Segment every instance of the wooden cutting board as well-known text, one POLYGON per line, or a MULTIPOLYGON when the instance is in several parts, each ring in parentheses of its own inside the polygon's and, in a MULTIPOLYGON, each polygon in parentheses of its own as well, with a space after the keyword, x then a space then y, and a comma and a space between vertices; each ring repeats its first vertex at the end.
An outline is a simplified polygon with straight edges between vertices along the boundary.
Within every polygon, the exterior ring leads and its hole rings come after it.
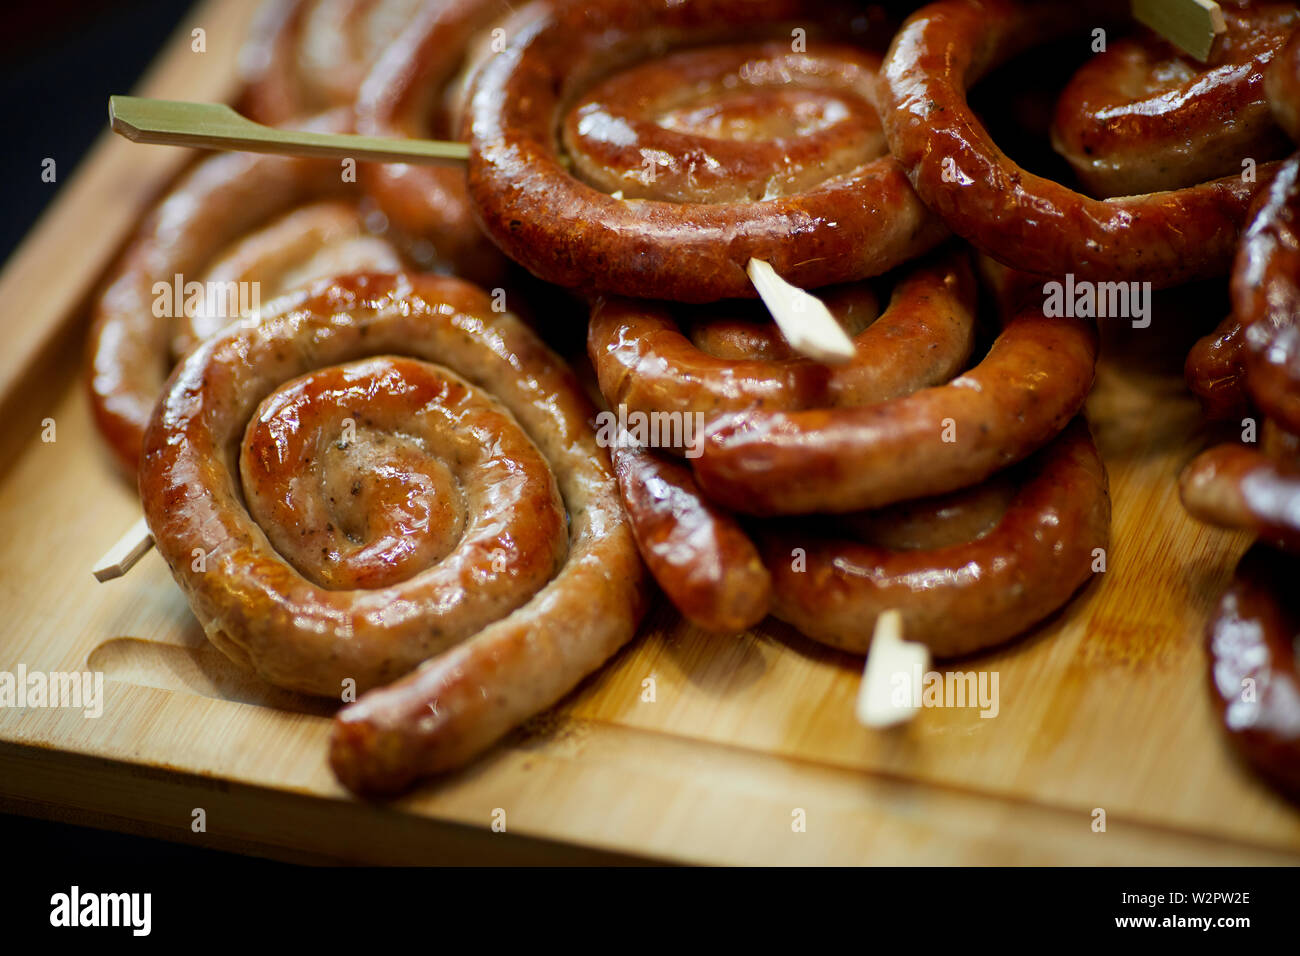
MULTIPOLYGON (((112 255, 150 200, 186 160, 183 151, 103 140, 0 277, 4 467, 0 484, 0 670, 99 670, 106 676, 103 716, 58 709, 0 709, 0 808, 289 859, 377 862, 610 862, 630 859, 736 863, 1077 863, 1300 863, 1300 811, 1276 797, 1234 759, 1210 711, 1202 636, 1207 615, 1247 540, 1190 522, 1178 505, 1174 476, 1204 437, 1178 371, 1188 338, 1182 309, 1167 308, 1148 332, 1113 329, 1089 413, 1110 472, 1115 515, 1107 571, 1053 620, 1009 648, 951 665, 999 673, 1000 713, 986 720, 974 709, 929 709, 900 731, 868 732, 852 718, 861 660, 822 648, 773 621, 740 637, 705 636, 660 606, 628 648, 552 712, 535 720, 473 766, 382 807, 357 802, 336 785, 325 762, 329 706, 267 687, 239 672, 206 643, 160 559, 152 553, 126 578, 98 586, 89 573, 93 562, 138 515, 133 492, 113 473, 93 434, 79 375, 86 300, 112 255), (54 419, 55 441, 41 440, 44 419, 54 419)), ((141 88, 142 95, 216 100, 233 94, 233 59, 255 0, 212 0, 195 9, 141 88), (190 29, 207 30, 207 54, 189 52, 190 29)))

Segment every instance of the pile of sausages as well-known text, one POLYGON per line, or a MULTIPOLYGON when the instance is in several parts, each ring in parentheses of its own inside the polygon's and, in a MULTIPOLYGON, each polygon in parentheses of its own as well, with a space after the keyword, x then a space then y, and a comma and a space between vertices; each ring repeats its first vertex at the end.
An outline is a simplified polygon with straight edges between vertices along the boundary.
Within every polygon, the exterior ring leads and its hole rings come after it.
MULTIPOLYGON (((389 136, 466 138, 469 168, 363 165, 353 183, 330 161, 220 155, 195 164, 139 232, 100 302, 91 337, 90 390, 97 421, 121 465, 135 475, 155 541, 213 643, 272 683, 313 694, 364 693, 337 716, 330 760, 342 783, 361 793, 389 793, 465 762, 570 690, 634 635, 648 600, 648 577, 693 625, 733 635, 772 615, 830 646, 865 654, 879 613, 897 608, 907 636, 948 657, 1007 642, 1054 613, 1105 567, 1111 511, 1105 469, 1083 416, 1100 342, 1094 318, 1061 316, 1044 307, 1050 281, 1149 282, 1159 289, 1234 272, 1234 317, 1189 358, 1189 382, 1219 414, 1256 405, 1266 417, 1264 451, 1216 450, 1184 475, 1184 500, 1199 517, 1258 530, 1270 549, 1300 542, 1298 358, 1297 158, 1285 159, 1300 100, 1300 14, 1293 3, 1224 3, 1228 29, 1203 65, 1130 21, 1126 2, 1062 5, 1010 0, 936 0, 905 17, 886 6, 804 0, 468 0, 298 0, 270 5, 246 56, 245 110, 262 121, 389 136), (1076 41, 1083 64, 1058 97, 1050 138, 1079 188, 1031 174, 1000 149, 968 101, 967 88, 1028 49, 1076 41), (852 359, 832 365, 795 353, 757 304, 747 269, 756 258, 822 299, 854 343, 852 359), (256 281, 273 290, 251 314, 160 316, 150 307, 156 282, 181 275, 202 282, 256 281), (588 338, 574 375, 543 340, 585 318, 588 338), (628 422, 665 424, 638 436, 628 422)), ((1289 612, 1273 582, 1286 559, 1256 549, 1212 627, 1216 687, 1235 735, 1271 776, 1294 789, 1300 772, 1300 708, 1289 612), (1257 682, 1259 705, 1232 682, 1257 682)))

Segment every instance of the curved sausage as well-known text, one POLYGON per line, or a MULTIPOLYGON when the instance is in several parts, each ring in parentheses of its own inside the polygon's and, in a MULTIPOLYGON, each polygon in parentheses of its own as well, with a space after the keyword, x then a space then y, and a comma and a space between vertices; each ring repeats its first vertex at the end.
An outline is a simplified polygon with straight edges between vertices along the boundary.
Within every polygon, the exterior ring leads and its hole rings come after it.
POLYGON ((701 495, 688 468, 642 448, 622 447, 611 450, 622 499, 642 557, 665 594, 686 619, 705 630, 724 633, 738 633, 754 626, 767 615, 772 581, 751 539, 730 514, 701 495))
POLYGON ((947 492, 979 482, 1045 445, 1080 411, 1092 384, 1098 343, 1095 326, 1083 320, 1043 317, 1041 305, 1027 308, 1007 322, 983 361, 951 382, 871 405, 797 411, 748 410, 719 421, 709 432, 693 469, 705 493, 739 511, 756 514, 794 514, 853 511, 947 492))
MULTIPOLYGON (((513 32, 526 22, 505 21, 512 8, 503 0, 443 0, 425 5, 397 39, 378 58, 360 90, 356 105, 357 129, 363 135, 398 138, 462 138, 463 97, 475 63, 490 52, 490 48, 477 49, 492 41, 492 28, 501 22, 501 29, 513 32)), ((505 263, 474 219, 463 166, 392 163, 375 163, 362 166, 363 182, 393 226, 408 239, 429 243, 439 258, 453 264, 460 275, 487 284, 500 278, 505 263)))
POLYGON ((1190 187, 1208 180, 1241 172, 1244 157, 1260 162, 1280 158, 1288 152, 1286 138, 1274 121, 1264 89, 1266 70, 1300 17, 1294 3, 1224 3, 1225 32, 1216 39, 1209 60, 1203 64, 1150 30, 1112 41, 1104 52, 1093 56, 1077 71, 1058 98, 1052 142, 1093 196, 1127 196, 1190 187))
MULTIPOLYGON (((865 404, 882 401, 948 380, 966 366, 975 342, 976 287, 966 252, 954 250, 935 255, 906 272, 894 288, 887 310, 854 337, 855 357, 844 365, 830 366, 775 350, 768 342, 758 346, 758 355, 737 355, 734 328, 731 354, 720 357, 700 349, 679 327, 667 306, 618 298, 598 300, 593 307, 588 335, 588 353, 596 370, 602 394, 610 404, 642 412, 700 412, 710 421, 723 413, 745 409, 796 409, 865 404)), ((875 301, 863 283, 828 291, 824 298, 833 315, 848 327, 858 324, 858 313, 873 313, 875 301)), ((717 323, 715 308, 710 310, 706 331, 717 323)), ((691 328, 698 337, 699 322, 691 328)))
MULTIPOLYGON (((324 277, 358 271, 400 272, 404 262, 389 242, 368 232, 358 204, 335 200, 326 200, 300 206, 237 241, 203 269, 202 282, 223 287, 230 283, 257 284, 260 300, 270 301, 283 293, 324 277)), ((230 322, 232 318, 206 298, 192 311, 176 318, 171 354, 181 357, 230 322)))
POLYGON ((1235 316, 1230 315, 1211 333, 1198 340, 1189 352, 1184 369, 1187 386, 1201 401, 1203 410, 1209 419, 1228 419, 1243 415, 1249 410, 1249 401, 1245 392, 1244 349, 1244 329, 1235 316))
POLYGON ((1206 632, 1210 659, 1209 678, 1212 694, 1230 738, 1244 756, 1263 776, 1293 799, 1300 800, 1300 670, 1296 657, 1297 636, 1300 632, 1295 583, 1300 576, 1300 563, 1295 556, 1279 553, 1258 543, 1240 560, 1232 585, 1221 598, 1206 632))
POLYGON ((877 125, 873 57, 843 43, 852 37, 853 8, 804 0, 646 0, 633 4, 603 0, 595 3, 557 5, 512 38, 505 51, 487 60, 478 74, 469 108, 471 198, 487 231, 508 255, 548 282, 633 297, 699 302, 756 295, 744 270, 751 257, 765 259, 789 282, 808 288, 877 275, 939 243, 946 233, 917 197, 873 130, 877 125), (794 21, 808 29, 807 50, 792 52, 788 23, 794 21), (668 61, 629 65, 666 55, 668 61))
MULTIPOLYGON (((913 13, 893 40, 882 69, 881 114, 891 149, 923 200, 957 233, 997 260, 1022 271, 1057 277, 1071 272, 1082 279, 1148 281, 1162 287, 1226 272, 1256 183, 1243 181, 1239 174, 1186 188, 1107 200, 1095 200, 1020 168, 996 146, 967 103, 967 87, 1030 44, 1102 23, 1107 15, 1126 13, 1127 4, 1037 4, 1007 0, 938 0, 913 13)), ((1274 166, 1260 164, 1257 179, 1266 182, 1274 166)))
POLYGON ((238 105, 241 112, 257 121, 275 126, 329 109, 351 106, 371 64, 397 35, 425 0, 270 0, 259 10, 240 55, 239 71, 245 86, 238 105))
POLYGON ((1300 145, 1300 28, 1298 28, 1273 62, 1266 76, 1266 89, 1276 122, 1300 145))
POLYGON ((1201 453, 1184 468, 1180 476, 1180 494, 1183 504, 1195 518, 1219 527, 1252 531, 1267 542, 1300 552, 1300 472, 1277 461, 1264 451, 1240 445, 1224 444, 1201 453))
MULTIPOLYGON (((172 303, 172 309, 155 309, 160 297, 155 284, 173 288, 178 275, 183 284, 203 280, 207 269, 231 251, 230 246, 304 203, 326 197, 355 196, 355 187, 342 183, 337 164, 327 160, 287 158, 257 154, 228 153, 209 157, 191 169, 151 214, 121 258, 95 308, 88 344, 88 382, 95 423, 121 467, 133 476, 138 460, 142 433, 174 359, 180 356, 171 349, 192 344, 195 332, 186 315, 167 316, 184 303, 172 303)), ((349 128, 350 117, 341 111, 316 118, 307 128, 339 133, 349 128)), ((371 248, 352 268, 377 264, 371 248)), ((289 266, 283 257, 274 256, 277 270, 289 266)), ((284 225, 276 232, 277 242, 286 238, 284 225)))
POLYGON ((369 692, 338 714, 330 760, 342 783, 357 791, 389 792, 466 761, 525 718, 557 701, 633 635, 645 606, 644 573, 605 457, 590 426, 591 408, 564 364, 512 315, 495 313, 488 295, 462 281, 422 276, 361 274, 285 296, 263 311, 256 325, 234 324, 193 352, 175 371, 150 423, 140 467, 140 497, 157 546, 213 644, 275 685, 318 695, 338 695, 348 679, 369 692))
POLYGON ((1300 432, 1300 153, 1287 160, 1270 186, 1256 199, 1250 221, 1238 251, 1231 286, 1234 314, 1243 326, 1245 381, 1250 396, 1263 412, 1291 432, 1300 432))
POLYGON ((807 525, 783 522, 759 532, 763 556, 773 575, 772 613, 818 641, 855 653, 868 652, 876 618, 887 608, 901 611, 906 638, 927 644, 937 657, 965 654, 1002 643, 1058 609, 1092 577, 1098 550, 1108 543, 1110 508, 1105 470, 1083 420, 1079 418, 1049 445, 1014 472, 955 494, 874 515, 873 541, 847 540, 842 526, 827 537, 810 535, 807 525), (882 535, 881 521, 896 525, 892 535, 882 535))

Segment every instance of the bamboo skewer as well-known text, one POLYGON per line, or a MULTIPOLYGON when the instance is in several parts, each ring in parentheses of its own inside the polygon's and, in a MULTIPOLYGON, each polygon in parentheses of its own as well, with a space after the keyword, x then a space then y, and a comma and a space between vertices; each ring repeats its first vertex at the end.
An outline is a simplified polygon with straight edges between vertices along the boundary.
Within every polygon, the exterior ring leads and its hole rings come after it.
POLYGON ((126 574, 153 546, 154 542, 144 517, 140 517, 131 527, 96 563, 92 572, 96 580, 102 583, 126 574))
POLYGON ((329 134, 269 127, 247 119, 225 104, 184 102, 115 95, 109 99, 110 127, 132 142, 304 156, 350 158, 361 160, 413 163, 460 162, 468 159, 468 145, 463 143, 428 140, 389 139, 348 134, 329 134))

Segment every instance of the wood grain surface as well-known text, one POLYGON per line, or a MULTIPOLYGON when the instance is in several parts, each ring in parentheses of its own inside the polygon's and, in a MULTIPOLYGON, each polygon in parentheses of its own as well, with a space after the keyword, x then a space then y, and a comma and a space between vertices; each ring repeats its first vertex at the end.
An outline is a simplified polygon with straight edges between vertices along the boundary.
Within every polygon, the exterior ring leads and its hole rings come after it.
MULTIPOLYGON (((552 712, 530 723, 473 766, 382 807, 355 801, 336 785, 325 762, 330 705, 272 689, 239 672, 206 642, 156 552, 120 580, 97 585, 90 567, 139 515, 133 491, 114 474, 93 433, 80 376, 85 299, 140 212, 185 159, 180 150, 102 141, 0 278, 4 302, 0 386, 7 433, 0 499, 0 670, 103 671, 106 702, 98 719, 70 709, 0 709, 0 808, 289 859, 397 863, 444 862, 987 863, 1300 863, 1300 812, 1260 784, 1232 755, 1211 713, 1202 636, 1207 615, 1247 540, 1192 523, 1176 500, 1176 470, 1207 438, 1178 372, 1189 338, 1217 317, 1189 313, 1182 300, 1161 305, 1151 330, 1106 329, 1107 355, 1088 411, 1110 472, 1115 517, 1107 571, 1053 620, 1004 650, 943 666, 998 672, 1000 712, 987 720, 974 709, 927 709, 901 730, 869 732, 852 718, 862 661, 826 649, 771 621, 740 638, 703 635, 660 605, 633 644, 552 712), (206 831, 191 829, 196 807, 206 811, 206 831), (41 440, 45 418, 55 420, 55 441, 41 440), (1105 810, 1106 832, 1093 832, 1096 810, 1105 810)), ((233 92, 233 52, 254 2, 215 0, 196 9, 141 88, 141 95, 217 100, 233 92), (190 55, 186 38, 194 22, 208 29, 208 54, 190 55)))

